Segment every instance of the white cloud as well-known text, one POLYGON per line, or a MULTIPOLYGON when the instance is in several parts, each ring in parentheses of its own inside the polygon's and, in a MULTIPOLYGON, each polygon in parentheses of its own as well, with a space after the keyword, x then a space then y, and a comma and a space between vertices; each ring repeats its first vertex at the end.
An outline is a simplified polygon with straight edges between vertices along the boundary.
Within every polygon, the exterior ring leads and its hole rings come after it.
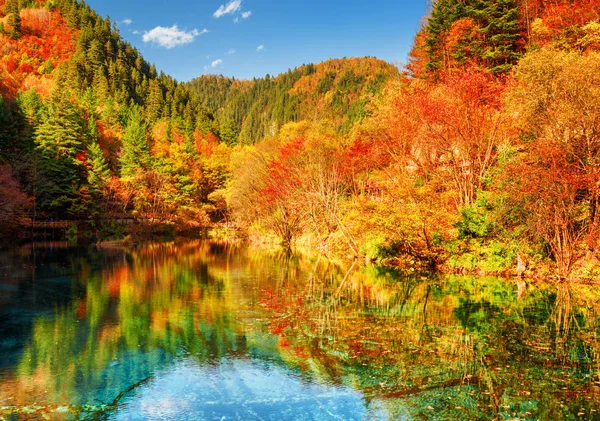
POLYGON ((235 17, 233 21, 235 23, 239 23, 239 18, 237 17, 235 17))
POLYGON ((125 19, 123 19, 120 23, 124 24, 125 25, 129 25, 134 22, 131 19, 127 18, 125 19))
POLYGON ((215 18, 219 18, 227 14, 232 14, 240 10, 242 1, 240 0, 231 0, 230 2, 225 5, 221 5, 214 13, 213 15, 215 18))
POLYGON ((216 60, 211 63, 211 67, 214 68, 215 68, 224 62, 223 61, 222 59, 218 59, 216 60))
POLYGON ((170 28, 158 26, 150 31, 148 32, 144 32, 143 41, 147 43, 150 42, 169 49, 190 43, 198 36, 210 32, 206 29, 199 31, 196 29, 187 32, 179 29, 177 25, 174 25, 170 28))
POLYGON ((132 34, 136 35, 138 35, 141 33, 137 30, 134 30, 133 29, 132 34))
POLYGON ((242 16, 243 19, 248 19, 252 14, 252 12, 250 11, 245 11, 247 12, 243 12, 241 16, 242 16))
POLYGON ((256 50, 257 51, 259 52, 264 51, 265 48, 264 45, 259 45, 256 50))
POLYGON ((236 50, 235 49, 231 49, 227 51, 228 56, 229 55, 232 55, 236 53, 236 50))

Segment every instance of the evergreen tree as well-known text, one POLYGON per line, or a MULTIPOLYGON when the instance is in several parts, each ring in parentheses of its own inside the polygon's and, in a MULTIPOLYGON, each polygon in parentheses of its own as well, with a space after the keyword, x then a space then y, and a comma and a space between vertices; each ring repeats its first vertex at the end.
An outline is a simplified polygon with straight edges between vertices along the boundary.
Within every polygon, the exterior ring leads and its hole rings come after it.
POLYGON ((230 119, 220 121, 219 134, 221 141, 230 146, 236 145, 238 142, 239 130, 237 125, 230 119))
POLYGON ((434 3, 427 25, 427 36, 425 40, 425 46, 427 55, 429 59, 426 65, 428 71, 433 72, 444 70, 450 60, 450 52, 447 47, 446 42, 446 37, 452 25, 456 20, 467 17, 466 2, 459 0, 439 0, 434 3))
POLYGON ((21 111, 28 122, 30 126, 37 126, 40 122, 42 110, 42 102, 40 97, 36 90, 33 88, 29 90, 21 93, 20 93, 17 99, 17 103, 21 111))
POLYGON ((97 141, 91 141, 88 147, 88 172, 87 181, 90 186, 90 190, 93 194, 100 192, 108 180, 110 180, 111 174, 107 163, 101 148, 97 141))
POLYGON ((21 24, 19 3, 18 0, 6 0, 4 11, 7 18, 7 22, 9 26, 7 33, 8 36, 13 39, 17 39, 21 37, 21 24))
POLYGON ((40 125, 36 128, 34 138, 39 154, 37 165, 38 170, 35 185, 38 206, 42 209, 54 212, 65 212, 71 210, 78 201, 77 193, 81 184, 83 170, 81 153, 85 132, 79 112, 72 104, 65 95, 55 93, 42 116, 40 125))
POLYGON ((517 61, 520 56, 518 49, 519 31, 517 0, 438 0, 433 6, 431 14, 426 27, 426 35, 424 48, 428 58, 426 65, 427 70, 431 73, 449 70, 453 62, 462 63, 470 59, 486 67, 492 72, 505 72, 517 61), (454 24, 461 20, 468 26, 470 21, 473 30, 478 36, 467 33, 460 39, 451 39, 454 24))
POLYGON ((83 123, 79 111, 68 98, 60 86, 58 87, 41 118, 41 122, 37 127, 35 131, 35 140, 37 147, 45 156, 57 158, 63 156, 68 157, 74 160, 77 153, 81 151, 83 137, 85 132, 83 128, 83 123))
POLYGON ((480 31, 484 37, 484 45, 481 52, 481 56, 489 69, 494 72, 501 72, 509 70, 512 65, 515 64, 520 57, 517 47, 517 43, 520 35, 518 17, 518 8, 515 0, 485 0, 479 2, 478 7, 473 9, 472 15, 480 22, 480 31))
POLYGON ((134 107, 130 110, 123 140, 122 153, 120 160, 121 170, 121 175, 125 178, 134 178, 139 171, 149 168, 150 156, 149 147, 146 138, 146 126, 142 119, 140 111, 138 107, 134 107))
POLYGON ((18 121, 15 117, 13 110, 5 103, 4 99, 0 96, 0 164, 4 161, 9 161, 14 154, 18 151, 19 129, 18 121))
POLYGON ((149 83, 149 90, 145 105, 146 105, 146 119, 150 122, 154 122, 158 120, 161 116, 162 111, 164 103, 163 91, 157 79, 152 79, 149 83))

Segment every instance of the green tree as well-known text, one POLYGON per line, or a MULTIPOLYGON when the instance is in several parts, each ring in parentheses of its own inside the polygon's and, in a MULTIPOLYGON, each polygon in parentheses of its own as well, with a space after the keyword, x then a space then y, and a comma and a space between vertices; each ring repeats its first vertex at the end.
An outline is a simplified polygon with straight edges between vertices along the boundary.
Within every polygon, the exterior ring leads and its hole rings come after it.
POLYGON ((222 141, 229 146, 232 146, 238 143, 239 131, 238 127, 232 119, 228 119, 220 122, 219 135, 222 141))
POLYGON ((82 140, 84 135, 83 124, 79 111, 62 93, 58 98, 54 97, 52 101, 48 104, 44 114, 43 113, 40 125, 35 129, 35 142, 37 147, 45 156, 54 158, 67 157, 71 159, 75 159, 75 155, 82 150, 82 140))
POLYGON ((515 0, 438 0, 433 6, 431 15, 425 28, 426 35, 424 48, 428 59, 426 67, 430 73, 437 73, 443 71, 447 71, 456 64, 460 64, 473 60, 494 72, 506 72, 517 61, 520 56, 518 49, 519 35, 518 8, 515 0))
POLYGON ((129 113, 127 125, 125 131, 120 161, 121 169, 121 175, 125 178, 134 178, 139 170, 149 169, 150 157, 150 153, 148 143, 146 137, 146 126, 142 118, 139 107, 132 107, 129 113))
POLYGON ((41 122, 35 130, 34 137, 36 148, 39 153, 37 160, 35 186, 38 206, 42 209, 54 212, 62 212, 71 211, 76 204, 83 210, 78 193, 84 171, 82 163, 83 159, 82 151, 86 133, 81 115, 62 89, 58 88, 42 113, 41 122))
POLYGON ((494 72, 504 72, 509 70, 513 64, 515 64, 520 57, 518 50, 517 43, 519 39, 520 33, 518 18, 518 8, 515 0, 480 0, 475 7, 472 7, 470 12, 479 23, 480 28, 480 32, 483 36, 483 44, 480 50, 480 55, 487 68, 494 72))
POLYGON ((7 0, 5 6, 4 11, 7 18, 7 22, 9 26, 7 33, 8 36, 13 39, 17 39, 21 37, 21 24, 19 3, 18 0, 7 0))
POLYGON ((97 127, 94 119, 90 123, 90 141, 87 149, 88 153, 87 161, 88 165, 88 173, 87 180, 90 186, 92 193, 97 193, 102 189, 111 176, 110 171, 103 152, 98 142, 97 127))
POLYGON ((152 79, 149 84, 149 89, 148 96, 146 99, 146 119, 150 122, 154 122, 158 120, 161 116, 164 104, 164 99, 163 92, 158 80, 152 79))

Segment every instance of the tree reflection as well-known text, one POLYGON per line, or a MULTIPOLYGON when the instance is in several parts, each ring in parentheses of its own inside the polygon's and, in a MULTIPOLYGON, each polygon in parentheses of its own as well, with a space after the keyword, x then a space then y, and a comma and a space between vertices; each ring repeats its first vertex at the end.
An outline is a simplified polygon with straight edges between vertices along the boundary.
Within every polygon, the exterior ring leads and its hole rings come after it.
MULTIPOLYGON (((118 401, 135 396, 137 385, 145 385, 159 370, 166 370, 177 361, 190 358, 202 365, 218 366, 229 359, 260 359, 299 373, 305 381, 350 387, 363 393, 368 407, 384 409, 391 419, 571 419, 579 413, 589 414, 599 402, 595 385, 600 381, 598 359, 598 292, 592 287, 561 284, 524 287, 511 280, 397 272, 371 266, 336 265, 323 258, 311 258, 249 249, 236 244, 200 242, 149 244, 127 250, 68 251, 54 262, 56 272, 65 258, 78 272, 61 282, 71 283, 79 293, 56 301, 53 312, 42 312, 33 318, 32 332, 12 369, 0 373, 0 416, 51 413, 55 419, 59 409, 82 419, 117 410, 118 401)), ((40 286, 49 280, 42 277, 36 281, 40 286)))

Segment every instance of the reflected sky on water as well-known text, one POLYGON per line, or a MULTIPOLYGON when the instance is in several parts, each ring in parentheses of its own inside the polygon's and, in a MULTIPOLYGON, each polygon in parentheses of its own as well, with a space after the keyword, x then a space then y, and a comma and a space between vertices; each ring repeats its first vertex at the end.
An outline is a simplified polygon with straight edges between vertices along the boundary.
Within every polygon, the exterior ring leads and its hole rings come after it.
POLYGON ((246 420, 557 419, 599 419, 598 314, 600 295, 593 286, 532 285, 520 280, 406 273, 373 267, 335 265, 323 258, 295 256, 233 244, 195 241, 147 244, 130 249, 70 248, 60 244, 22 247, 0 253, 0 419, 204 420, 246 420))

